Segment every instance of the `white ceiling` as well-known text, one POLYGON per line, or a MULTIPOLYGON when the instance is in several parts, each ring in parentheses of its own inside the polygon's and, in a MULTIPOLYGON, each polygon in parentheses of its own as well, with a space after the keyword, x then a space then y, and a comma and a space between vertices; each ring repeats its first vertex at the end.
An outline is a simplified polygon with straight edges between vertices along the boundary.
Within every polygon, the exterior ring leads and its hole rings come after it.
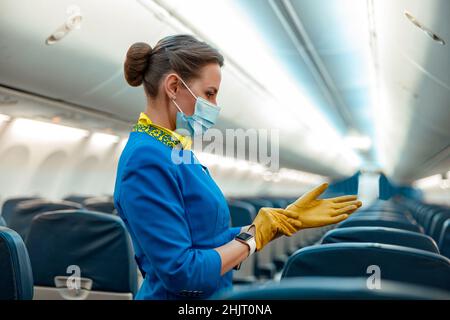
POLYGON ((399 181, 408 181, 438 173, 442 173, 450 170, 450 19, 450 2, 445 0, 422 1, 418 0, 392 0, 374 1, 378 17, 377 26, 381 87, 383 95, 379 112, 386 112, 386 133, 380 137, 384 142, 384 152, 387 158, 392 158, 389 173, 399 181), (404 17, 404 10, 410 11, 421 22, 447 41, 445 46, 433 41, 404 17))
MULTIPOLYGON (((383 101, 378 110, 383 117, 384 129, 382 133, 375 131, 372 116, 367 112, 366 95, 370 88, 354 68, 342 68, 342 62, 355 57, 355 52, 335 42, 327 41, 327 29, 333 28, 332 21, 317 18, 307 12, 327 5, 323 1, 310 1, 291 1, 311 38, 351 117, 350 126, 373 137, 385 155, 385 168, 396 180, 408 182, 450 168, 450 50, 449 1, 394 0, 378 0, 374 2, 376 23, 380 87, 383 101), (418 19, 448 41, 446 46, 436 44, 404 18, 403 13, 405 9, 416 15, 418 19)), ((0 86, 43 97, 35 106, 45 108, 45 99, 61 101, 75 109, 91 111, 105 117, 114 118, 113 130, 126 130, 145 107, 145 99, 142 88, 132 88, 125 83, 122 70, 125 52, 132 43, 142 40, 154 45, 161 37, 178 32, 157 18, 136 1, 49 0, 45 1, 1 0, 0 8, 0 86), (45 39, 66 19, 66 8, 71 5, 79 6, 83 14, 82 28, 74 31, 60 42, 52 46, 45 45, 45 39)), ((284 114, 275 108, 270 96, 260 91, 251 89, 231 68, 224 66, 220 98, 223 109, 219 128, 235 127, 280 128, 280 164, 284 166, 331 176, 350 175, 355 168, 342 155, 320 152, 311 145, 303 125, 299 123, 298 130, 285 130, 283 126, 284 114)), ((329 102, 307 72, 305 62, 298 57, 290 61, 294 78, 304 86, 340 132, 347 130, 338 108, 329 102)), ((278 19, 274 16, 265 22, 273 32, 267 36, 275 37, 273 43, 279 46, 283 45, 291 53, 291 39, 284 34, 278 19)), ((21 102, 14 106, 0 105, 0 113, 32 115, 30 104, 26 107, 21 102)), ((245 0, 247 8, 261 5, 261 1, 245 0)), ((48 112, 60 113, 57 102, 48 112)), ((4 89, 3 94, 12 94, 4 89)))
MULTIPOLYGON (((366 1, 356 0, 282 0, 278 1, 236 0, 267 36, 267 41, 273 44, 281 59, 292 68, 298 68, 304 78, 310 72, 302 66, 304 62, 299 53, 293 54, 287 47, 290 41, 269 32, 280 25, 281 21, 275 12, 291 5, 313 47, 331 80, 351 117, 350 128, 364 135, 372 137, 374 148, 368 155, 373 161, 378 161, 385 172, 397 182, 409 183, 413 180, 434 174, 447 172, 450 168, 450 19, 450 2, 445 0, 370 0, 366 1), (443 46, 434 41, 407 19, 404 14, 406 10, 413 14, 418 20, 445 40, 447 44, 443 46), (363 39, 370 27, 367 16, 373 7, 373 31, 375 49, 371 49, 369 39, 363 39), (368 63, 373 63, 375 81, 371 83, 368 63), (364 46, 368 47, 372 54, 365 56, 364 46)), ((335 106, 327 103, 324 107, 328 115, 335 115, 335 106)), ((336 127, 342 122, 342 118, 333 120, 336 127)), ((306 86, 313 87, 314 79, 309 79, 306 86)))

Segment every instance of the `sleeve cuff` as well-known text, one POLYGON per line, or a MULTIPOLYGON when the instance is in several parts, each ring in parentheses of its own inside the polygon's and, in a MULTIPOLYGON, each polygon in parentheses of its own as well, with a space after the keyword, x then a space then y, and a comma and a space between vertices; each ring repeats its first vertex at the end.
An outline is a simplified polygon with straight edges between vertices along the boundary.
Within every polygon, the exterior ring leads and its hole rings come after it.
POLYGON ((216 290, 219 285, 220 280, 221 278, 221 274, 222 262, 220 254, 216 250, 212 249, 208 250, 207 250, 209 262, 210 262, 211 270, 210 274, 211 278, 211 283, 215 284, 212 289, 212 291, 216 290))

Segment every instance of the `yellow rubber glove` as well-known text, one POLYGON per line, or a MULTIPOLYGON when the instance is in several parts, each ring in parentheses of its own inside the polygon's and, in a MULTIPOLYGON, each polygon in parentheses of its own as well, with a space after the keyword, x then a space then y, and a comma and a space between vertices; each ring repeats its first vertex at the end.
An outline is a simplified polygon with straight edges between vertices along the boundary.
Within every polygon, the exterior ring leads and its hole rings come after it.
POLYGON ((324 183, 304 195, 288 206, 283 210, 276 210, 292 219, 299 220, 302 224, 301 229, 319 227, 337 223, 344 220, 352 213, 362 206, 362 202, 357 200, 357 196, 353 195, 344 196, 326 199, 316 199, 327 189, 328 184, 324 183))
POLYGON ((302 229, 319 227, 337 223, 344 220, 361 206, 363 202, 356 200, 357 196, 345 196, 327 199, 317 199, 327 188, 328 184, 324 183, 304 195, 291 204, 285 209, 275 208, 261 208, 258 213, 252 224, 255 228, 256 251, 260 251, 268 243, 274 239, 282 235, 290 236, 298 231, 302 229))
POLYGON ((255 228, 255 234, 256 250, 259 251, 268 243, 274 239, 282 235, 290 236, 299 230, 301 226, 301 222, 299 220, 290 218, 288 216, 276 211, 283 209, 267 208, 265 207, 260 209, 252 224, 255 228))

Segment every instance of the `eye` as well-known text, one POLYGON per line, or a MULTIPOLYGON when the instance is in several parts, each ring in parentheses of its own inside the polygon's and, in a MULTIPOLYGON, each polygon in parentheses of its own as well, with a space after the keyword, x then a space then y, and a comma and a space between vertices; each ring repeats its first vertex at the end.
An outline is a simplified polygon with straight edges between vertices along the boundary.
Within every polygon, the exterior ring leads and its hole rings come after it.
POLYGON ((207 97, 210 98, 208 97, 213 97, 215 93, 211 91, 207 91, 209 92, 206 92, 207 97))

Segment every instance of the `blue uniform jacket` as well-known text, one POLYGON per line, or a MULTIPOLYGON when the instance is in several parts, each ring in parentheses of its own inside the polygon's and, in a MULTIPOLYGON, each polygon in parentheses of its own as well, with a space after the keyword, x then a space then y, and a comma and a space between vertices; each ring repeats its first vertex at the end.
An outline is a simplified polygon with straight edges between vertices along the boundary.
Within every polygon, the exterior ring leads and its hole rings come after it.
POLYGON ((195 160, 195 155, 189 150, 174 150, 146 133, 140 132, 132 132, 119 160, 114 195, 115 205, 131 236, 139 268, 145 274, 143 283, 135 299, 171 299, 206 298, 219 290, 232 285, 232 270, 221 277, 221 257, 214 249, 230 241, 238 234, 240 228, 231 228, 229 210, 223 194, 210 175, 207 168, 198 163, 189 164, 195 160), (172 151, 189 160, 179 164, 172 162, 172 151))

